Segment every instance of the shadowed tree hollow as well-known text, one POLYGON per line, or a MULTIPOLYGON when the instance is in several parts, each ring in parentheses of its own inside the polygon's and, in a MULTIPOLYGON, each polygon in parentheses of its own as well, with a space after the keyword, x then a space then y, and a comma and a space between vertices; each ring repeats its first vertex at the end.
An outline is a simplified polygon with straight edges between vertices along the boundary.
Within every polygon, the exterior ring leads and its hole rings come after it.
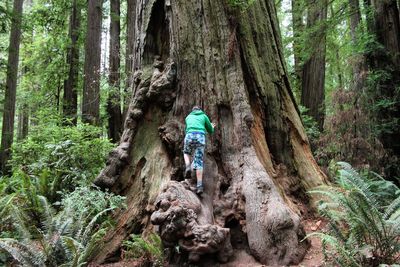
POLYGON ((176 256, 170 249, 170 260, 176 262, 189 260, 193 262, 218 261, 223 262, 235 259, 232 252, 240 251, 250 254, 259 262, 271 265, 297 263, 301 261, 308 247, 307 241, 301 242, 305 235, 301 222, 301 214, 306 212, 307 198, 305 190, 324 183, 325 178, 313 158, 291 93, 283 58, 274 1, 255 1, 244 13, 232 8, 223 0, 208 1, 168 0, 145 0, 136 2, 132 88, 133 93, 120 142, 117 148, 111 152, 107 164, 94 183, 126 196, 127 208, 116 214, 117 226, 105 236, 103 244, 92 257, 92 261, 100 263, 111 260, 118 255, 123 240, 131 233, 138 233, 156 228, 167 248, 180 247, 183 253, 176 256), (200 105, 217 125, 216 134, 208 136, 204 173, 205 193, 200 199, 191 190, 192 182, 183 180, 183 156, 184 118, 195 104, 200 105))

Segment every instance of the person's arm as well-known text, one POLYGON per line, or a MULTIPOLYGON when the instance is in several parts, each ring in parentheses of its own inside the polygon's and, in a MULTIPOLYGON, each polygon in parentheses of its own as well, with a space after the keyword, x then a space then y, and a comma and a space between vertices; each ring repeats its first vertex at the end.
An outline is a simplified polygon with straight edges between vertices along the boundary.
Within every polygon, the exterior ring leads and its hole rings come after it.
POLYGON ((214 127, 207 115, 205 115, 205 127, 208 133, 212 134, 213 132, 214 134, 214 127))

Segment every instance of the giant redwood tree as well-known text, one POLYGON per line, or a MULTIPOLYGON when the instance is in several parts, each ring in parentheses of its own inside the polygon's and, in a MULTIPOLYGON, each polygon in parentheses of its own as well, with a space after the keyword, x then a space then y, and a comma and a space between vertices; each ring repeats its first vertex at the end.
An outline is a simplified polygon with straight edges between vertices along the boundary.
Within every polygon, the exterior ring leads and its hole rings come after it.
POLYGON ((121 133, 122 129, 122 119, 120 99, 120 74, 119 70, 120 66, 120 0, 110 0, 110 36, 109 59, 109 72, 108 82, 111 89, 108 96, 107 105, 107 112, 109 117, 108 122, 108 129, 109 137, 113 142, 117 142, 121 133))
POLYGON ((301 80, 302 84, 301 89, 301 104, 307 108, 309 115, 313 117, 316 121, 320 130, 322 131, 324 122, 325 112, 325 81, 326 47, 326 25, 328 2, 327 0, 307 0, 307 28, 310 34, 306 43, 308 54, 302 69, 302 76, 301 80))
POLYGON ((71 120, 67 122, 69 123, 76 124, 77 120, 78 91, 77 89, 78 85, 79 63, 79 43, 78 43, 80 23, 81 19, 81 9, 77 0, 73 0, 72 5, 71 12, 69 20, 69 37, 71 42, 68 48, 67 59, 67 64, 69 65, 68 78, 64 82, 63 107, 63 114, 65 118, 71 120))
POLYGON ((182 0, 141 0, 136 2, 133 69, 133 93, 119 146, 110 153, 107 164, 94 183, 126 196, 127 207, 116 214, 116 227, 105 236, 102 244, 92 256, 92 261, 100 263, 118 256, 122 241, 131 233, 147 231, 155 227, 167 248, 179 246, 182 253, 174 256, 174 249, 170 250, 170 261, 186 260, 197 262, 227 261, 233 259, 233 251, 250 254, 259 262, 271 265, 297 263, 301 261, 308 247, 301 221, 307 199, 306 190, 324 183, 324 177, 312 156, 306 136, 291 93, 283 56, 274 1, 256 0, 246 11, 238 11, 223 0, 206 1, 182 0), (194 104, 201 105, 213 121, 217 123, 216 134, 209 136, 205 157, 205 193, 201 199, 191 191, 193 183, 182 178, 183 165, 182 148, 184 119, 194 104))
POLYGON ((102 8, 103 0, 88 0, 87 30, 85 44, 84 82, 82 105, 82 121, 95 125, 99 124, 100 114, 100 72, 101 50, 101 40, 102 18, 102 8))
POLYGON ((11 152, 11 147, 13 142, 14 132, 15 107, 16 101, 16 93, 18 74, 19 55, 19 51, 21 39, 21 25, 23 5, 23 0, 14 0, 12 22, 9 43, 8 54, 7 69, 6 86, 4 102, 4 106, 2 126, 0 157, 0 168, 1 172, 6 173, 8 170, 7 163, 10 158, 11 152))

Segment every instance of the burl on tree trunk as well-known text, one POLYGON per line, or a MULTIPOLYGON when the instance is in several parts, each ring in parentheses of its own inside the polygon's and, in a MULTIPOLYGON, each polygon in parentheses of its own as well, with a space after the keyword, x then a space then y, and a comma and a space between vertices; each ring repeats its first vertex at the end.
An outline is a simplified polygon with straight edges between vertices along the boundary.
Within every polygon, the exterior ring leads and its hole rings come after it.
POLYGON ((190 261, 204 261, 206 254, 215 255, 214 260, 225 261, 232 259, 234 250, 247 251, 260 262, 269 265, 298 263, 303 258, 308 246, 307 241, 301 241, 305 234, 300 222, 301 209, 298 204, 307 201, 305 190, 324 183, 325 178, 313 158, 291 93, 282 53, 276 12, 273 1, 256 1, 246 12, 239 12, 229 7, 224 0, 205 1, 171 0, 138 0, 136 7, 136 21, 133 94, 119 146, 111 153, 105 168, 94 183, 127 197, 127 208, 116 215, 117 227, 108 233, 92 260, 99 263, 109 260, 117 255, 122 242, 131 232, 138 233, 149 230, 155 225, 166 247, 179 247, 190 261), (205 192, 201 199, 191 191, 192 181, 183 181, 183 155, 184 119, 194 104, 202 106, 213 122, 217 123, 216 134, 208 136, 204 174, 205 192))

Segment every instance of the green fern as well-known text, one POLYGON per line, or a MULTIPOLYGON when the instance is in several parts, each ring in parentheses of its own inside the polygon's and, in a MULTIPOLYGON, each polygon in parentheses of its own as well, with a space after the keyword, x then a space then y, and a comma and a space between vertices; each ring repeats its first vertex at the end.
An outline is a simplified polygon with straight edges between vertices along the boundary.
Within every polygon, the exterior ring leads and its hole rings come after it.
POLYGON ((364 172, 359 173, 348 164, 343 162, 338 162, 337 180, 338 186, 322 186, 311 191, 312 194, 317 194, 327 200, 318 202, 319 212, 328 219, 330 227, 329 233, 317 233, 324 245, 324 255, 332 260, 339 266, 377 266, 384 263, 389 264, 395 263, 398 259, 400 251, 400 203, 399 188, 395 185, 374 173, 364 172))
MULTIPOLYGON (((93 210, 93 209, 83 207, 79 210, 74 209, 71 201, 63 202, 62 209, 58 214, 45 197, 38 195, 35 190, 24 190, 25 195, 30 195, 25 198, 29 205, 22 208, 12 204, 9 212, 13 213, 14 226, 19 234, 20 239, 0 239, 0 249, 9 253, 13 258, 24 266, 71 266, 73 267, 84 266, 91 253, 95 250, 96 244, 106 231, 104 221, 106 214, 117 207, 117 202, 124 198, 112 199, 113 204, 111 208, 108 201, 104 206, 100 206, 93 210), (32 225, 30 216, 33 210, 40 211, 40 225, 36 226, 32 225), (96 214, 92 215, 92 211, 99 209, 101 210, 96 214), (36 257, 40 257, 40 262, 36 257)), ((29 181, 26 181, 26 188, 31 188, 29 181)), ((101 197, 106 193, 99 193, 98 196, 101 197)), ((92 201, 96 201, 95 197, 92 201)))
POLYGON ((129 236, 131 239, 123 242, 124 251, 125 251, 124 255, 128 258, 145 258, 151 262, 152 262, 153 266, 163 266, 164 260, 165 262, 164 256, 164 252, 161 239, 157 234, 151 233, 147 238, 147 240, 138 235, 133 234, 129 236))

